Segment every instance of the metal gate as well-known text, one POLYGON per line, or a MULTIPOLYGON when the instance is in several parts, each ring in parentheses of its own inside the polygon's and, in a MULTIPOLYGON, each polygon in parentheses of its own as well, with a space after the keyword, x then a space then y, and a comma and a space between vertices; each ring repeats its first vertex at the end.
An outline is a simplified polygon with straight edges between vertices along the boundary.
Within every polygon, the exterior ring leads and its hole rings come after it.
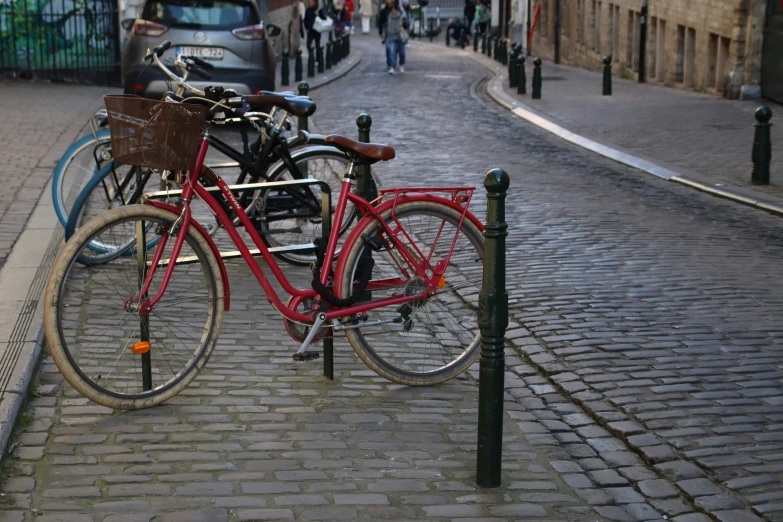
POLYGON ((44 79, 111 85, 121 85, 118 12, 116 0, 0 0, 0 71, 15 73, 19 75, 44 79))
POLYGON ((767 15, 762 58, 762 90, 763 96, 783 103, 783 0, 768 0, 767 15))

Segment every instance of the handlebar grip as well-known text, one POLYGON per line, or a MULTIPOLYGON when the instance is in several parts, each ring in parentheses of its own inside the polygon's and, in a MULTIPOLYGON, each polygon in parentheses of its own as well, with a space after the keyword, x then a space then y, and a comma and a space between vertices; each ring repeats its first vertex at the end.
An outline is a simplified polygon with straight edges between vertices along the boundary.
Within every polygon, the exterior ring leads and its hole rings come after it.
POLYGON ((201 59, 196 56, 192 55, 188 57, 188 58, 194 62, 197 65, 206 70, 210 70, 214 69, 214 65, 206 61, 201 59))
POLYGON ((192 73, 197 75, 206 80, 210 80, 212 76, 199 66, 194 65, 190 67, 189 66, 189 71, 192 73))
POLYGON ((161 44, 153 49, 153 51, 158 57, 162 56, 163 53, 170 48, 172 44, 169 40, 165 41, 161 44))

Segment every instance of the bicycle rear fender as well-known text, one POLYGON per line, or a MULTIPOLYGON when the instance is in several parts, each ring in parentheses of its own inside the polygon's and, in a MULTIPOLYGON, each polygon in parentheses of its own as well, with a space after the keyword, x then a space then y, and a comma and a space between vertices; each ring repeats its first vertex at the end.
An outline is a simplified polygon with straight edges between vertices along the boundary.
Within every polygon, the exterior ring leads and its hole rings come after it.
MULTIPOLYGON (((230 309, 230 293, 229 282, 225 266, 219 250, 211 237, 199 223, 192 219, 191 224, 200 234, 206 241, 218 261, 221 275, 224 282, 224 290, 225 294, 224 305, 224 310, 227 311, 230 309)), ((171 212, 179 216, 180 212, 175 206, 159 201, 148 200, 144 204, 153 206, 157 208, 171 212)))
MULTIPOLYGON (((405 203, 418 201, 431 202, 436 202, 448 206, 461 213, 465 210, 458 203, 442 197, 422 193, 408 196, 402 196, 396 199, 389 199, 373 209, 380 216, 387 210, 396 204, 398 206, 405 203)), ((361 231, 369 220, 373 219, 371 215, 366 215, 354 225, 344 244, 348 245, 357 240, 361 231)), ((347 259, 347 252, 345 248, 340 253, 334 273, 336 277, 343 273, 347 259)), ((470 220, 483 234, 484 230, 484 226, 469 210, 465 215, 465 219, 470 220)), ((335 280, 334 289, 339 285, 335 280)))

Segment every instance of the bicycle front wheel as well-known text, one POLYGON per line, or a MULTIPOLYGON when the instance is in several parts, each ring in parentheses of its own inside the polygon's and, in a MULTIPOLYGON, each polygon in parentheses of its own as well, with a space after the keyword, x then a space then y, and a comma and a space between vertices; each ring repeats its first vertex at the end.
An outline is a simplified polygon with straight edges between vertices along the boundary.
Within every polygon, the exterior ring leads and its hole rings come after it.
POLYGON ((155 297, 160 286, 175 238, 169 236, 178 215, 144 205, 132 205, 108 211, 86 224, 68 242, 55 261, 47 284, 44 317, 46 340, 54 360, 66 380, 84 396, 100 404, 117 409, 136 409, 154 406, 174 396, 187 386, 204 367, 215 346, 220 331, 224 308, 224 285, 217 260, 206 241, 193 227, 189 228, 177 265, 164 295, 148 315, 141 314, 138 307, 140 286, 158 249, 162 249, 147 297, 155 297), (141 231, 131 255, 121 256, 99 266, 83 266, 76 262, 93 241, 107 242, 115 241, 114 236, 128 237, 141 231), (145 355, 139 343, 146 340, 151 344, 145 355), (150 249, 142 245, 156 243, 150 249))
POLYGON ((353 295, 365 255, 371 255, 375 263, 370 281, 373 286, 364 298, 379 305, 364 314, 341 318, 343 325, 347 327, 346 336, 359 357, 376 373, 397 383, 414 386, 434 385, 450 379, 467 370, 479 355, 480 336, 477 324, 478 298, 482 282, 484 250, 482 232, 466 218, 460 229, 461 213, 446 205, 435 202, 414 201, 395 206, 394 219, 390 209, 382 217, 402 243, 406 252, 399 251, 390 241, 380 222, 374 219, 360 222, 361 232, 345 246, 346 264, 334 283, 339 297, 347 298, 353 295), (453 243, 454 249, 438 289, 426 298, 395 305, 383 305, 383 301, 397 297, 418 295, 426 289, 425 281, 416 275, 405 262, 405 254, 412 254, 418 262, 424 256, 432 267, 448 257, 453 243))

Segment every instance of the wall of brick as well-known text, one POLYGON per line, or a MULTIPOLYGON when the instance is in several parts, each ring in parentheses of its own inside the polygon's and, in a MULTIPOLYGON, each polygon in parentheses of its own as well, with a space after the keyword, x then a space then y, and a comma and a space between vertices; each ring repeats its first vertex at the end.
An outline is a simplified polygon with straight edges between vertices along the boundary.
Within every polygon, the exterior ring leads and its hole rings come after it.
MULTIPOLYGON (((737 97, 743 85, 758 84, 760 78, 761 46, 766 0, 656 0, 649 2, 646 59, 646 79, 652 83, 737 97)), ((639 64, 640 0, 561 0, 561 63, 597 70, 601 70, 603 57, 608 54, 613 55, 613 73, 626 78, 637 77, 639 64)), ((555 0, 541 0, 541 12, 532 47, 533 54, 550 60, 554 58, 555 0)))

